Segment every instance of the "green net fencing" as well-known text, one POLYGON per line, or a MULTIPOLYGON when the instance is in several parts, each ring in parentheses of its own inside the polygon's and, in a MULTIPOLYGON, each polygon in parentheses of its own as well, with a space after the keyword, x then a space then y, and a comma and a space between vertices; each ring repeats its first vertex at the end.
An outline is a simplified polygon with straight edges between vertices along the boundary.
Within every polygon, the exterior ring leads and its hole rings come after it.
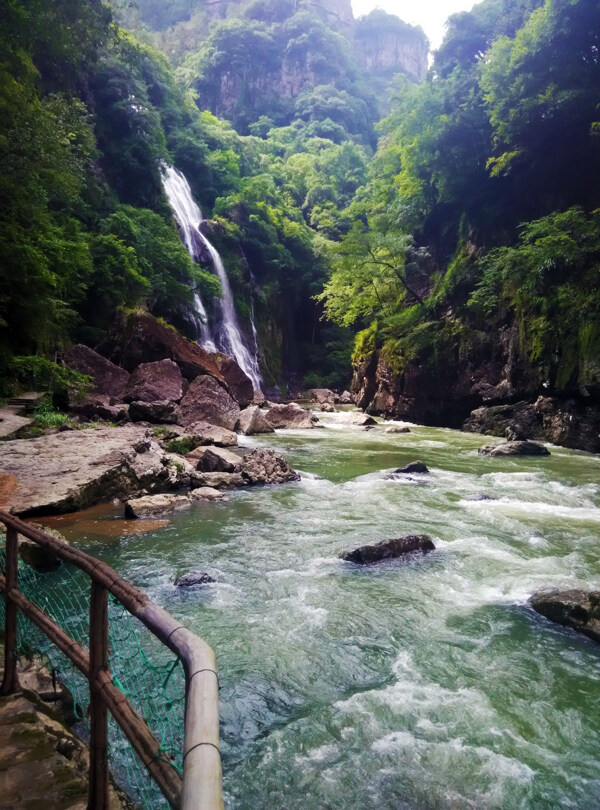
MULTIPOLYGON (((113 597, 109 594, 109 662, 115 684, 124 694, 138 713, 146 722, 160 744, 159 756, 170 762, 182 774, 185 700, 185 678, 181 661, 113 597)), ((89 648, 89 610, 91 585, 88 577, 71 564, 64 563, 54 571, 42 574, 19 560, 19 590, 85 649, 89 648)), ((72 696, 78 731, 84 739, 88 732, 89 685, 86 678, 79 671, 28 618, 18 611, 18 653, 28 657, 36 655, 72 696)), ((109 745, 110 769, 114 779, 140 808, 168 808, 168 803, 145 769, 117 724, 109 714, 109 745)), ((0 536, 0 570, 5 571, 5 546, 0 536)), ((4 627, 4 595, 0 599, 0 627, 4 627)))

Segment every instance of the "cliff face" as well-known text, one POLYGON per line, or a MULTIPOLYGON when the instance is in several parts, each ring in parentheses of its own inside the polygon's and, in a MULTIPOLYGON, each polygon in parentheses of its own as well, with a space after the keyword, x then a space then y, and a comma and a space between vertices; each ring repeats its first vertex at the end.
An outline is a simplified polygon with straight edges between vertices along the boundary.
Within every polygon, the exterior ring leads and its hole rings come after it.
POLYGON ((354 29, 354 18, 352 8, 351 0, 305 0, 298 5, 318 14, 322 20, 332 28, 338 31, 348 37, 351 37, 354 29))
POLYGON ((408 32, 390 30, 366 32, 362 34, 357 33, 355 50, 358 60, 368 72, 376 76, 390 77, 397 73, 404 73, 411 79, 418 82, 423 81, 426 75, 428 66, 428 43, 426 38, 416 36, 408 32))

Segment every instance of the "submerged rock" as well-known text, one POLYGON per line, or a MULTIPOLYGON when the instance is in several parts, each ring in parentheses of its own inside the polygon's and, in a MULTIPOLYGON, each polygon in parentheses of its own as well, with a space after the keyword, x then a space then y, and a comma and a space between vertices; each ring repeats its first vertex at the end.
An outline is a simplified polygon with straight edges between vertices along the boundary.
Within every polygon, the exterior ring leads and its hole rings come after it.
POLYGON ((182 424, 187 427, 201 421, 233 431, 240 415, 240 407, 236 400, 213 377, 206 375, 199 375, 190 385, 180 404, 180 419, 182 424))
POLYGON ((396 474, 427 474, 430 472, 425 464, 421 461, 414 461, 401 468, 396 469, 394 472, 396 474))
POLYGON ((186 496, 167 493, 157 495, 145 496, 138 498, 128 500, 125 504, 125 517, 132 519, 150 517, 171 512, 191 506, 191 499, 186 496))
POLYGON ((391 426, 385 429, 385 433, 390 434, 405 434, 411 432, 409 428, 405 426, 391 426))
POLYGON ((586 591, 578 589, 561 590, 554 589, 536 593, 530 598, 529 602, 535 611, 552 621, 575 630, 600 643, 600 591, 586 591))
POLYGON ((215 579, 205 572, 199 571, 191 571, 177 578, 174 583, 176 587, 189 587, 208 584, 215 583, 215 579))
POLYGON ((309 411, 301 407, 296 403, 291 403, 287 404, 272 404, 270 408, 265 415, 266 422, 276 429, 294 428, 295 429, 312 429, 314 425, 313 419, 309 411))
POLYGON ((406 537, 382 541, 376 544, 363 546, 342 555, 343 560, 363 565, 373 564, 388 559, 395 558, 414 553, 427 553, 436 549, 429 535, 412 535, 406 537))
POLYGON ((238 472, 234 473, 222 472, 210 472, 208 473, 197 473, 196 478, 196 483, 199 488, 232 489, 232 488, 244 486, 246 482, 242 475, 238 472))
POLYGON ((247 408, 241 412, 235 428, 245 435, 251 435, 269 433, 275 432, 273 428, 268 422, 258 406, 254 405, 247 408))
MULTIPOLYGON (((18 552, 20 557, 28 566, 41 573, 45 573, 58 569, 62 564, 62 560, 46 548, 25 536, 18 534, 18 552)), ((66 539, 61 533, 54 529, 35 523, 29 523, 29 525, 59 540, 64 543, 68 543, 66 539)))
POLYGON ((191 498, 195 500, 221 501, 225 500, 225 496, 218 490, 214 488, 205 486, 193 490, 189 493, 191 498))
POLYGON ((548 456, 551 454, 544 445, 528 440, 522 441, 508 441, 502 444, 494 445, 487 445, 479 448, 478 453, 492 457, 515 456, 548 456))
POLYGON ((325 402, 325 403, 321 405, 320 410, 322 412, 330 413, 334 413, 336 410, 333 404, 329 403, 330 402, 325 402))

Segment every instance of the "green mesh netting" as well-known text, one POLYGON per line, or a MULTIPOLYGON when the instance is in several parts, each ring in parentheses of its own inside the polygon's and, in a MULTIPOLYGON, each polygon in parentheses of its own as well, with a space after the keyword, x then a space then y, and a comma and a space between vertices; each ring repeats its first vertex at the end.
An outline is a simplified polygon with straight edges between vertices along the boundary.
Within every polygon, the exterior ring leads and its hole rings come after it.
MULTIPOLYGON (((185 696, 185 679, 181 661, 154 636, 113 597, 109 594, 109 662, 115 684, 121 689, 137 712, 143 717, 161 745, 160 754, 182 772, 185 696)), ((71 564, 63 564, 56 571, 40 574, 19 559, 19 587, 25 596, 48 615, 85 649, 89 646, 89 619, 90 579, 71 564)), ((18 616, 19 653, 28 656, 36 654, 72 695, 80 733, 85 737, 88 727, 89 690, 87 680, 38 628, 19 611, 18 616)), ((136 755, 115 721, 109 716, 110 765, 112 776, 139 807, 148 808, 168 807, 168 804, 136 755)), ((0 543, 0 570, 5 571, 5 544, 0 543)), ((0 627, 4 626, 4 595, 0 599, 0 627)))

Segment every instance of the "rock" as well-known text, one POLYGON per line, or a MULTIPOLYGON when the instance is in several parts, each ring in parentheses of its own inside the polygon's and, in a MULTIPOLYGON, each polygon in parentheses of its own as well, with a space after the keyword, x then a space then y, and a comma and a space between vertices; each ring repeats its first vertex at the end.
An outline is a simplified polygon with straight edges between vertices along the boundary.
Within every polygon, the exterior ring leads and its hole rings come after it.
POLYGON ((351 412, 339 412, 337 419, 345 424, 362 427, 370 425, 377 425, 376 421, 373 417, 363 413, 351 412))
POLYGON ((268 422, 258 406, 254 405, 247 408, 241 412, 235 429, 246 435, 253 435, 273 432, 273 428, 268 422))
POLYGON ((217 582, 217 581, 205 572, 197 571, 192 571, 177 578, 174 583, 176 587, 190 587, 200 585, 204 585, 217 582))
POLYGON ((333 405, 335 401, 335 394, 332 390, 321 388, 316 388, 314 389, 310 389, 305 392, 305 398, 310 401, 316 402, 321 405, 327 403, 333 405))
POLYGON ((544 445, 527 440, 523 441, 509 441, 503 444, 495 445, 486 445, 478 449, 479 454, 493 457, 510 456, 548 456, 551 454, 544 445))
POLYGON ((187 458, 193 457, 195 462, 197 459, 196 469, 201 472, 227 472, 229 473, 238 471, 242 462, 242 458, 232 451, 222 448, 210 446, 196 448, 187 458))
POLYGON ((536 593, 530 598, 529 602, 535 611, 552 621, 571 628, 587 636, 595 641, 600 643, 600 591, 587 591, 576 589, 564 590, 554 589, 536 593))
POLYGON ((272 404, 265 416, 266 422, 276 429, 294 428, 295 429, 310 429, 314 427, 310 412, 302 408, 296 403, 291 403, 287 404, 272 404))
POLYGON ((332 413, 336 411, 334 405, 328 402, 326 402, 321 406, 320 411, 323 412, 332 413))
POLYGON ((471 502, 494 501, 498 500, 498 498, 484 493, 480 493, 468 497, 464 500, 471 502))
POLYGON ((385 433, 390 434, 405 434, 411 432, 409 428, 405 426, 389 426, 385 431, 385 433))
POLYGON ((225 500, 225 496, 215 488, 209 487, 200 487, 193 490, 189 493, 193 500, 221 501, 225 500))
POLYGON ((246 454, 242 460, 239 470, 246 483, 250 485, 282 483, 299 480, 300 476, 292 469, 284 458, 273 450, 263 449, 256 449, 246 454))
POLYGON ((346 404, 350 405, 353 404, 354 400, 351 393, 346 390, 340 395, 338 400, 339 404, 346 404))
POLYGON ((196 440, 198 445, 213 444, 217 446, 226 447, 234 446, 238 444, 237 436, 234 432, 220 426, 210 424, 206 422, 197 422, 189 426, 183 435, 179 438, 191 437, 196 440))
POLYGON ((227 489, 238 487, 246 485, 246 481, 240 473, 213 472, 211 473, 197 473, 195 481, 198 488, 204 488, 227 489))
POLYGON ((148 422, 152 424, 176 424, 178 419, 179 412, 176 404, 168 400, 150 402, 136 401, 131 403, 129 407, 129 417, 132 422, 148 422))
POLYGON ((429 471, 425 464, 421 461, 414 461, 403 467, 395 470, 394 473, 403 474, 412 474, 416 473, 423 474, 428 474, 429 471))
POLYGON ((150 403, 159 401, 175 403, 180 401, 183 396, 183 378, 179 368, 170 358, 158 361, 140 364, 132 373, 127 384, 122 393, 122 399, 126 402, 143 402, 150 403))
POLYGON ((429 535, 415 535, 397 539, 385 540, 375 544, 361 547, 342 555, 343 560, 363 565, 371 564, 417 552, 427 553, 436 549, 429 535))
POLYGON ((94 394, 81 401, 70 404, 70 411, 78 416, 83 417, 88 420, 95 421, 101 420, 120 423, 128 420, 128 406, 121 404, 110 404, 114 401, 107 395, 101 394, 94 394))
POLYGON ((9 508, 19 515, 50 514, 76 511, 114 498, 127 499, 142 490, 158 492, 189 485, 195 471, 183 458, 175 462, 142 427, 127 424, 121 427, 88 429, 47 435, 31 439, 0 442, 0 469, 17 480, 17 484, 8 497, 9 508), (141 442, 148 448, 139 454, 133 447, 141 442))
POLYGON ((69 368, 93 378, 93 388, 91 393, 103 395, 108 397, 119 398, 129 379, 129 373, 85 345, 77 344, 69 349, 64 355, 63 360, 65 365, 69 368))
MULTIPOLYGON (((62 564, 62 560, 57 557, 44 547, 29 538, 19 534, 18 539, 19 556, 28 566, 41 573, 46 573, 58 569, 62 564)), ((43 526, 36 523, 30 523, 29 525, 40 530, 64 543, 68 543, 61 533, 54 529, 43 526)))
POLYGON ((184 378, 190 382, 201 374, 207 374, 226 384, 213 355, 202 348, 196 343, 183 337, 174 328, 162 323, 147 312, 136 311, 119 313, 108 335, 98 348, 102 354, 129 371, 134 371, 140 364, 169 358, 178 365, 184 378))
POLYGON ((132 519, 150 517, 157 515, 168 513, 191 506, 191 499, 186 496, 166 493, 156 495, 146 496, 126 501, 125 506, 125 517, 132 519))
POLYGON ((201 421, 220 426, 233 431, 240 414, 240 407, 236 401, 213 377, 206 375, 199 375, 190 385, 180 404, 180 421, 186 427, 201 421))
POLYGON ((217 366, 225 380, 233 397, 238 401, 239 405, 243 408, 250 404, 254 398, 254 389, 252 381, 239 365, 233 357, 223 354, 217 354, 215 358, 217 366))

